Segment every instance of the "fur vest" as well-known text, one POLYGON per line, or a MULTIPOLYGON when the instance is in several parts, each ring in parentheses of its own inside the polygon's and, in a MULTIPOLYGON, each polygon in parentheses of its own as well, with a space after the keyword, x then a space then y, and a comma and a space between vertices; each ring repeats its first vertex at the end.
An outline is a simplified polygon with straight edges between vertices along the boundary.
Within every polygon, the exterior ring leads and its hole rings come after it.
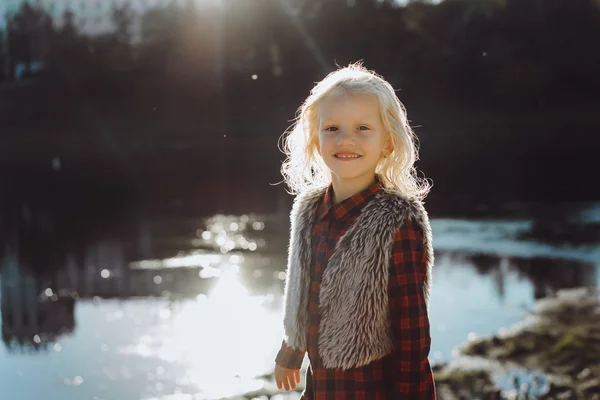
MULTIPOLYGON (((318 343, 319 353, 325 367, 332 369, 349 369, 366 365, 389 354, 393 349, 388 303, 388 279, 395 233, 401 226, 406 216, 411 216, 423 231, 426 259, 426 274, 424 282, 424 295, 428 306, 431 281, 431 272, 434 260, 431 230, 427 213, 421 201, 381 190, 363 209, 353 224, 339 240, 323 274, 319 299, 321 315, 318 343)), ((324 196, 325 188, 297 196, 291 211, 291 229, 284 297, 284 330, 286 343, 294 349, 303 351, 307 350, 308 299, 310 284, 311 234, 317 208, 324 196)))

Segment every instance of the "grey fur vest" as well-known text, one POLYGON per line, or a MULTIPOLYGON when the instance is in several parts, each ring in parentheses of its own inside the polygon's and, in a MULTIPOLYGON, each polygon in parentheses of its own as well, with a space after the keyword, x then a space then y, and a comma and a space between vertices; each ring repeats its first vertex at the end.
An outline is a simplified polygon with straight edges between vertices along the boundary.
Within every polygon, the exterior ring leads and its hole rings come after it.
MULTIPOLYGON (((325 367, 333 369, 348 369, 363 366, 390 353, 393 349, 388 304, 388 279, 395 233, 401 226, 405 216, 411 216, 422 229, 426 256, 426 275, 424 283, 424 293, 427 306, 429 301, 432 268, 434 260, 431 230, 427 213, 421 201, 381 190, 364 208, 354 223, 340 239, 323 275, 319 296, 321 316, 318 341, 319 353, 325 367)), ((308 298, 310 283, 311 233, 316 211, 326 190, 320 189, 297 196, 291 211, 291 231, 284 296, 284 330, 286 343, 294 349, 303 350, 307 349, 308 298)))

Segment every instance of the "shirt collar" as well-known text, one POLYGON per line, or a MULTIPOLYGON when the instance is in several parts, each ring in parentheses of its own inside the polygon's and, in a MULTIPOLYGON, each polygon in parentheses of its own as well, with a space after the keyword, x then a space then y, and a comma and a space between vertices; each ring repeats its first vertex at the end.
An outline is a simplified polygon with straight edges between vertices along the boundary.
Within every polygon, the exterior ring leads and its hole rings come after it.
POLYGON ((377 178, 374 183, 364 190, 337 204, 334 203, 334 196, 332 184, 329 185, 323 199, 322 208, 320 215, 320 220, 325 219, 329 214, 331 210, 334 213, 336 220, 344 217, 350 213, 360 211, 364 205, 376 195, 382 188, 380 181, 377 178))

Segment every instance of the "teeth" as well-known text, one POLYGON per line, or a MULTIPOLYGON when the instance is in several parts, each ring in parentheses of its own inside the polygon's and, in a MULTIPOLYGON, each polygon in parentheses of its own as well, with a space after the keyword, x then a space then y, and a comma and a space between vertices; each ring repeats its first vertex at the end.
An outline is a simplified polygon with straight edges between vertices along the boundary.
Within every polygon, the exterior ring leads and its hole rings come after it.
POLYGON ((337 158, 357 158, 361 156, 358 155, 336 155, 337 158))

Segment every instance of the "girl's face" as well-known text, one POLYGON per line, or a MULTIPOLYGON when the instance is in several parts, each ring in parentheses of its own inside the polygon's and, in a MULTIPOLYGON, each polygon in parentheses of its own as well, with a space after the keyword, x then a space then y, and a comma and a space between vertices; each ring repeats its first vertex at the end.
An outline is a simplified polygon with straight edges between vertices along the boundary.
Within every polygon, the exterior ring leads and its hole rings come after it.
POLYGON ((318 143, 320 155, 331 172, 334 183, 366 186, 372 181, 375 175, 376 168, 384 153, 391 153, 391 142, 381 120, 378 99, 374 96, 361 93, 344 93, 326 97, 319 106, 318 113, 320 118, 318 143))

